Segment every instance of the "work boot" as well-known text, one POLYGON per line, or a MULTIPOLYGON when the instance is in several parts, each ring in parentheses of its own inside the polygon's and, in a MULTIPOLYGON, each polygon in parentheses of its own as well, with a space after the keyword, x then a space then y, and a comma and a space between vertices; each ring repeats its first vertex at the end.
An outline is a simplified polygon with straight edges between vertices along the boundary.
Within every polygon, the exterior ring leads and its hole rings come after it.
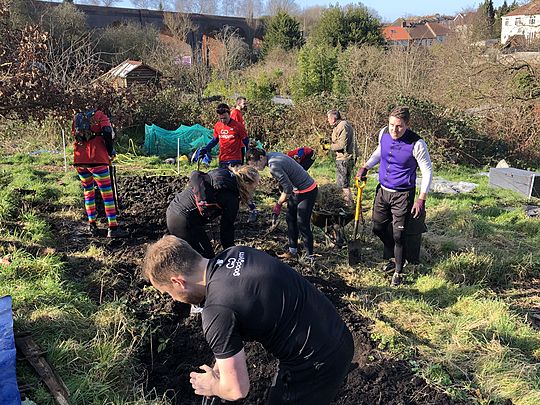
POLYGON ((123 230, 118 227, 108 228, 107 238, 121 238, 128 237, 129 235, 129 233, 127 231, 123 230))
POLYGON ((95 222, 89 222, 88 225, 88 230, 91 236, 94 237, 95 237, 99 235, 99 231, 95 222))
POLYGON ((391 282, 391 286, 396 287, 394 286, 399 286, 402 282, 402 276, 400 273, 396 272, 394 272, 391 282))

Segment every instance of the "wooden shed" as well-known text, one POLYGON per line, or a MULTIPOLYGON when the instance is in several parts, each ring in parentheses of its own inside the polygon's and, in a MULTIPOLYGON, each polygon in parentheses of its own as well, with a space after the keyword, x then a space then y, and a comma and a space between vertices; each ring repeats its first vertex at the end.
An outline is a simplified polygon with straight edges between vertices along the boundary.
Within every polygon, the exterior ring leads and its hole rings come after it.
POLYGON ((158 81, 162 74, 155 69, 139 61, 130 60, 126 60, 110 70, 101 77, 102 80, 111 81, 115 88, 125 88, 133 84, 154 83, 158 81))

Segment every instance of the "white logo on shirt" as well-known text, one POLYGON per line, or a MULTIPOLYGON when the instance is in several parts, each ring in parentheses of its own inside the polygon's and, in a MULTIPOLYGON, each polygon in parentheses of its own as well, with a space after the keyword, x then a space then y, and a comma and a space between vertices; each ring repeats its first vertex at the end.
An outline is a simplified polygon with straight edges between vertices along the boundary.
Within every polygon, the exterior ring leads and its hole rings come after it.
POLYGON ((225 267, 229 269, 234 269, 232 275, 236 277, 241 276, 240 271, 245 261, 245 253, 241 251, 238 256, 237 258, 231 258, 227 259, 227 263, 225 267))
POLYGON ((224 261, 223 259, 218 259, 216 262, 217 265, 219 266, 223 265, 224 261))

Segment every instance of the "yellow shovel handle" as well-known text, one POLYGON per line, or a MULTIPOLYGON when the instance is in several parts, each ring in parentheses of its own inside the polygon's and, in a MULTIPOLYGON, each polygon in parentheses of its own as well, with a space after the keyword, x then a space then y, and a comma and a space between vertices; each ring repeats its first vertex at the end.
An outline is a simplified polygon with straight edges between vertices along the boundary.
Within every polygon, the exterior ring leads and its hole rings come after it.
POLYGON ((363 190, 366 185, 366 181, 362 181, 362 182, 357 178, 356 177, 355 181, 357 189, 358 189, 357 194, 357 198, 355 214, 355 221, 358 222, 360 214, 360 210, 362 195, 363 190))

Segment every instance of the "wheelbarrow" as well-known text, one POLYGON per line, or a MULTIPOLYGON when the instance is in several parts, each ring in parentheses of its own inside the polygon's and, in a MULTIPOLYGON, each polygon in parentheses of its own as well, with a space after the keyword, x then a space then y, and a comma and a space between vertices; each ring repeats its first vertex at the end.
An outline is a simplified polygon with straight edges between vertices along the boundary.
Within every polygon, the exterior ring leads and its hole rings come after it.
POLYGON ((313 225, 322 229, 327 237, 338 247, 344 246, 347 242, 344 230, 344 227, 354 219, 354 212, 344 210, 342 208, 336 211, 322 210, 314 210, 312 213, 311 221, 313 225))

